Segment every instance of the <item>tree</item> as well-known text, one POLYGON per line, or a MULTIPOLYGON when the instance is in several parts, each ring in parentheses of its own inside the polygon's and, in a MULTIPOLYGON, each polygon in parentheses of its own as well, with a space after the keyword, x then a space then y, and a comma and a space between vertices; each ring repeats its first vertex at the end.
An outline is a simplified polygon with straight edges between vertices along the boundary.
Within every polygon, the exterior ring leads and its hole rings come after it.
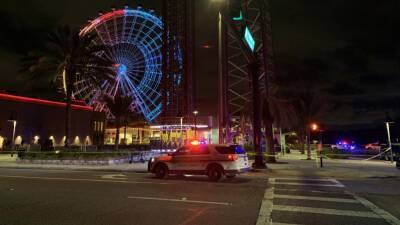
POLYGON ((30 74, 31 78, 35 79, 42 76, 47 76, 52 83, 62 80, 63 86, 63 90, 65 95, 66 101, 65 132, 65 146, 69 148, 70 136, 71 106, 72 104, 74 83, 77 79, 78 75, 83 76, 97 84, 102 80, 107 79, 113 80, 113 75, 115 74, 115 70, 113 66, 113 62, 105 57, 101 57, 101 54, 108 50, 106 46, 96 45, 93 44, 94 36, 90 35, 81 36, 79 29, 72 29, 68 26, 63 26, 58 28, 55 32, 49 35, 49 39, 46 45, 46 49, 42 51, 31 52, 23 59, 21 72, 26 72, 30 74))
MULTIPOLYGON (((302 137, 301 140, 306 140, 307 150, 307 159, 311 159, 310 138, 310 126, 313 121, 321 111, 323 106, 323 102, 320 97, 320 94, 314 90, 304 90, 303 92, 297 93, 297 97, 294 101, 294 105, 298 122, 297 128, 299 136, 302 137)), ((302 153, 304 153, 304 149, 302 149, 302 153)))
POLYGON ((263 105, 264 122, 265 126, 271 125, 271 128, 269 129, 266 128, 266 138, 267 152, 268 156, 267 158, 267 162, 272 163, 276 162, 274 143, 273 138, 273 134, 272 125, 273 123, 276 127, 288 129, 296 127, 297 122, 296 111, 291 100, 287 99, 282 99, 275 97, 270 96, 268 101, 264 100, 263 105), (266 118, 270 118, 270 121, 266 123, 265 120, 266 118))
POLYGON ((128 113, 123 117, 124 129, 124 136, 125 143, 126 145, 126 139, 127 141, 126 134, 128 124, 133 123, 134 125, 144 121, 142 114, 135 112, 131 112, 133 113, 128 113))
POLYGON ((131 107, 133 100, 132 96, 125 95, 123 94, 119 91, 118 90, 114 96, 107 94, 102 95, 102 100, 109 110, 112 115, 114 116, 114 120, 116 128, 115 150, 119 150, 119 145, 121 122, 125 119, 134 114, 131 107))
POLYGON ((309 127, 311 122, 313 122, 325 108, 326 104, 323 100, 327 96, 324 92, 331 84, 324 76, 324 71, 326 71, 326 65, 320 61, 311 59, 303 60, 293 58, 281 58, 278 64, 280 68, 279 73, 274 83, 276 91, 273 93, 278 97, 290 103, 290 107, 282 107, 289 109, 284 111, 290 112, 292 119, 290 123, 297 131, 301 145, 301 151, 304 155, 304 143, 308 144, 307 145, 308 158, 311 152, 310 151, 309 140, 309 127))

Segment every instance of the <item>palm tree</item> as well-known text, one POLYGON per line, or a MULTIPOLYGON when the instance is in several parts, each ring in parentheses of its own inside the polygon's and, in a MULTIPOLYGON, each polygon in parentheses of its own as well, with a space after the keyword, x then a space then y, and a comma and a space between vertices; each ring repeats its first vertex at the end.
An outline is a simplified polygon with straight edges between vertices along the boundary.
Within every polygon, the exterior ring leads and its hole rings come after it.
POLYGON ((126 133, 128 124, 131 123, 137 124, 142 121, 144 121, 143 118, 143 117, 140 113, 134 112, 130 112, 130 111, 123 117, 124 129, 124 135, 125 145, 126 143, 126 133))
MULTIPOLYGON (((271 95, 277 99, 279 104, 270 104, 270 109, 272 112, 275 123, 287 128, 293 128, 297 131, 299 139, 302 145, 300 150, 304 155, 304 147, 305 140, 308 135, 308 130, 310 122, 315 119, 323 109, 325 102, 321 100, 325 96, 323 90, 330 85, 328 80, 324 78, 324 71, 327 69, 324 63, 315 59, 301 59, 283 55, 276 61, 279 75, 274 77, 272 84, 274 90, 271 95), (279 110, 274 110, 274 108, 281 109, 279 110)), ((308 155, 310 151, 309 145, 307 145, 308 155)))
MULTIPOLYGON (((311 159, 310 138, 310 125, 313 121, 323 109, 325 103, 321 100, 320 93, 314 90, 310 89, 308 90, 304 90, 301 92, 297 93, 297 97, 294 102, 294 107, 296 112, 296 116, 298 120, 298 127, 297 125, 299 135, 302 140, 306 140, 307 150, 307 159, 311 159)), ((301 152, 304 153, 304 146, 301 152)))
POLYGON ((266 135, 267 155, 268 153, 267 162, 272 163, 276 162, 275 151, 273 144, 274 144, 273 138, 272 127, 273 123, 277 127, 286 129, 290 129, 295 127, 298 122, 297 121, 296 112, 291 100, 274 97, 270 96, 268 101, 264 100, 263 106, 264 122, 265 126, 271 125, 271 128, 265 131, 266 135), (265 122, 265 118, 270 118, 270 122, 265 122), (268 109, 265 108, 268 107, 268 109))
POLYGON ((121 122, 126 118, 127 118, 134 113, 131 108, 131 107, 133 100, 132 96, 128 96, 123 94, 119 91, 118 90, 114 96, 108 94, 104 94, 102 98, 102 100, 109 110, 112 115, 114 116, 114 120, 116 128, 115 150, 119 150, 119 142, 121 122))
POLYGON ((63 86, 66 102, 65 131, 65 146, 69 148, 70 134, 71 107, 73 96, 73 87, 78 75, 83 76, 97 83, 105 78, 111 80, 115 71, 113 66, 113 62, 106 58, 100 55, 107 50, 106 46, 93 45, 94 36, 90 35, 81 36, 79 29, 72 29, 68 26, 63 26, 58 28, 55 32, 49 35, 49 40, 44 51, 40 52, 31 52, 27 57, 23 59, 22 71, 30 74, 32 79, 45 75, 54 83, 61 78, 63 86))

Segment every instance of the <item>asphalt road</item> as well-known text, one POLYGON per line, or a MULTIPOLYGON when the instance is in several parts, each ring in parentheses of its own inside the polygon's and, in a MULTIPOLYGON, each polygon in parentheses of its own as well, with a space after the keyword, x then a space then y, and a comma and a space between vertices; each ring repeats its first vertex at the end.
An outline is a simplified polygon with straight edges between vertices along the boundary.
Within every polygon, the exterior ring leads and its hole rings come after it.
POLYGON ((369 225, 400 224, 400 182, 400 177, 381 177, 336 179, 332 177, 319 177, 314 175, 282 176, 277 173, 251 173, 232 179, 225 179, 218 183, 209 182, 206 177, 199 176, 185 177, 174 177, 164 180, 155 179, 150 173, 131 173, 27 169, 12 169, 0 168, 0 225, 30 224, 35 225, 50 225, 123 224, 175 224, 205 224, 209 225, 220 224, 267 224, 288 225, 292 224, 319 225, 369 225))
POLYGON ((157 224, 234 224, 243 225, 256 223, 261 201, 267 185, 267 180, 263 178, 256 178, 249 176, 244 176, 216 183, 211 183, 204 177, 178 177, 165 180, 154 179, 152 175, 144 173, 133 173, 125 174, 97 172, 46 170, 0 169, 0 225, 28 224, 33 225, 56 225, 105 224, 109 225, 130 224, 152 225, 157 224))

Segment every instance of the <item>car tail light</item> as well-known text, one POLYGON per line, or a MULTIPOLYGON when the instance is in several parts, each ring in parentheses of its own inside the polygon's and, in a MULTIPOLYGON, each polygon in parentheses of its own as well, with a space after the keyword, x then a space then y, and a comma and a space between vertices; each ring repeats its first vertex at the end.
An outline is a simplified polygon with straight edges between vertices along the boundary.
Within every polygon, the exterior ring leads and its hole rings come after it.
POLYGON ((234 161, 238 159, 238 157, 239 156, 235 155, 230 154, 229 156, 228 154, 228 160, 234 161))

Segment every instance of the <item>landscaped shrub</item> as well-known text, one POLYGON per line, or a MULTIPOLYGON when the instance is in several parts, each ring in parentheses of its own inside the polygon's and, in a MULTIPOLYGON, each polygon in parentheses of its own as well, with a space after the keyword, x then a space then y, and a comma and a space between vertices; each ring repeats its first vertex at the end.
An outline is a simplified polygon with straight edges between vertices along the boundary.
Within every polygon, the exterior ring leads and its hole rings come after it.
POLYGON ((119 158, 125 158, 130 157, 133 155, 138 155, 141 153, 133 152, 72 152, 54 151, 52 152, 18 152, 18 156, 20 159, 24 159, 35 160, 33 159, 42 160, 105 160, 119 158))

